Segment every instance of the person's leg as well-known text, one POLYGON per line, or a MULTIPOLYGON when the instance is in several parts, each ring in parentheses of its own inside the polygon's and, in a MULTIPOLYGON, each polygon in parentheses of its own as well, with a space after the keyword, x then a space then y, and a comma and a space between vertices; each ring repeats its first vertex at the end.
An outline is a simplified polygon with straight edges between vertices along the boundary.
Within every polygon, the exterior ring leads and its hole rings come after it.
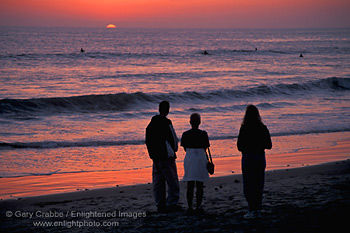
POLYGON ((265 174, 266 163, 265 158, 260 162, 258 169, 257 167, 257 184, 256 182, 257 189, 256 194, 257 192, 256 199, 256 210, 260 211, 262 208, 262 203, 264 186, 265 174))
POLYGON ((163 171, 162 169, 163 174, 168 186, 168 196, 166 202, 168 207, 169 206, 175 206, 178 204, 180 195, 180 191, 178 177, 176 164, 174 159, 170 159, 164 162, 165 165, 163 171))
POLYGON ((250 161, 248 177, 249 176, 249 182, 251 186, 248 192, 251 194, 248 194, 249 202, 249 212, 247 215, 250 219, 251 215, 253 218, 260 217, 261 215, 262 203, 263 191, 264 187, 265 169, 266 165, 265 156, 263 155, 256 155, 254 159, 250 161))
POLYGON ((166 187, 165 180, 162 173, 161 168, 161 163, 159 162, 153 162, 152 180, 153 184, 153 190, 154 196, 158 210, 159 211, 165 211, 166 207, 166 187))
POLYGON ((201 207, 203 198, 203 182, 197 181, 196 182, 196 207, 199 208, 201 207))
POLYGON ((248 163, 248 159, 243 156, 242 159, 242 169, 243 183, 243 187, 244 195, 248 204, 249 211, 252 211, 253 209, 254 192, 253 173, 252 175, 253 170, 251 168, 251 164, 248 163))
POLYGON ((261 196, 260 191, 261 190, 260 183, 260 171, 258 170, 258 166, 254 166, 250 171, 249 176, 251 177, 250 182, 251 185, 250 192, 249 210, 251 211, 255 211, 258 209, 260 196, 261 196))
POLYGON ((194 181, 188 181, 187 184, 187 196, 188 208, 191 209, 192 209, 193 199, 194 194, 192 193, 194 193, 194 189, 195 183, 194 181))

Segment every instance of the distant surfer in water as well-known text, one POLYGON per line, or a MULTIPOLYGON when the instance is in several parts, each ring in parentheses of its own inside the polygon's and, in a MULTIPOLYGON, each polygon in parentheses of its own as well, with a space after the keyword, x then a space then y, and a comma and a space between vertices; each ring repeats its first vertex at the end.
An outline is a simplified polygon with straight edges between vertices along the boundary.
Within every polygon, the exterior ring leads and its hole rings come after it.
POLYGON ((301 52, 299 57, 303 57, 303 54, 301 52))
POLYGON ((206 55, 210 55, 209 54, 205 49, 204 52, 202 54, 206 55))
POLYGON ((80 53, 82 53, 86 52, 85 51, 82 47, 80 51, 82 52, 80 53))

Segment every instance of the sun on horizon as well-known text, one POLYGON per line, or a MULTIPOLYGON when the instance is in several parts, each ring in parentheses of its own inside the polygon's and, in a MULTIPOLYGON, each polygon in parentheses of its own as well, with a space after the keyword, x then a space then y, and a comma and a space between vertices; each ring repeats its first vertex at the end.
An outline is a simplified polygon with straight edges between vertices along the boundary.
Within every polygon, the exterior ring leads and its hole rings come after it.
POLYGON ((113 28, 117 28, 116 25, 112 24, 109 24, 105 27, 110 29, 113 28))

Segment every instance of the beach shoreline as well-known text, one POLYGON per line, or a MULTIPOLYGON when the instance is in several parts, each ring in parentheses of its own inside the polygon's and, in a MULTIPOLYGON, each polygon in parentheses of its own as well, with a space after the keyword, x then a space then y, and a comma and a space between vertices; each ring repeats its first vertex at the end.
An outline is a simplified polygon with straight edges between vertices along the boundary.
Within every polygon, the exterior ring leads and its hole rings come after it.
MULTIPOLYGON (((2 188, 0 191, 0 199, 4 200, 49 195, 79 192, 84 192, 92 190, 134 185, 148 184, 152 182, 152 167, 134 170, 111 171, 101 172, 69 173, 38 176, 14 177, 0 179, 0 185, 2 188)), ((311 149, 304 149, 291 153, 277 154, 269 155, 269 151, 266 152, 267 166, 266 171, 288 169, 313 165, 336 161, 345 160, 350 158, 350 139, 337 142, 334 146, 323 147, 311 149)), ((233 156, 235 157, 214 158, 215 168, 215 173, 212 178, 241 173, 241 156, 233 156)), ((179 162, 177 164, 179 179, 181 180, 184 174, 183 163, 179 162)))
MULTIPOLYGON (((217 174, 205 182, 203 205, 203 212, 187 213, 186 182, 180 181, 180 205, 183 210, 176 212, 158 213, 154 199, 151 182, 143 182, 151 177, 151 169, 144 169, 139 181, 131 185, 114 185, 110 187, 49 194, 0 200, 0 227, 3 232, 153 232, 283 232, 320 232, 326 230, 333 232, 342 232, 346 228, 349 215, 348 211, 350 207, 350 159, 349 154, 350 142, 345 140, 338 143, 334 146, 322 148, 300 150, 294 153, 275 155, 267 155, 267 168, 264 187, 262 218, 248 220, 243 217, 248 208, 243 192, 243 181, 240 172, 240 157, 215 159, 217 174), (309 163, 301 164, 301 157, 308 158, 309 163), (322 162, 324 158, 332 158, 334 161, 322 162), (281 168, 280 160, 285 162, 281 168)), ((99 182, 97 174, 93 178, 87 177, 92 182, 99 182)), ((74 181, 84 182, 81 177, 77 176, 74 181)), ((183 170, 178 164, 179 175, 182 176, 183 170)), ((132 173, 123 173, 125 180, 132 173)), ((52 179, 52 175, 45 178, 52 179)), ((70 174, 73 179, 75 174, 70 174)))
POLYGON ((248 231, 279 232, 310 232, 328 227, 336 228, 345 225, 350 205, 350 191, 349 187, 350 175, 350 159, 346 160, 296 168, 267 171, 265 185, 263 205, 263 218, 255 220, 245 220, 243 216, 247 210, 247 206, 243 193, 241 174, 237 174, 212 178, 205 183, 204 196, 204 213, 189 215, 186 211, 186 182, 180 182, 181 195, 180 201, 183 211, 172 213, 157 213, 152 191, 152 184, 133 185, 77 192, 31 197, 14 200, 0 200, 1 224, 5 232, 21 232, 60 231, 103 232, 107 230, 126 232, 151 232, 156 230, 171 232, 204 232, 223 231, 244 232, 248 231), (39 222, 53 222, 66 224, 59 226, 44 227, 33 226, 39 222), (92 222, 102 224, 109 224, 109 226, 92 225, 92 222), (84 223, 89 225, 73 225, 84 223), (117 223, 119 226, 110 226, 117 223), (27 214, 32 214, 32 218, 27 214))

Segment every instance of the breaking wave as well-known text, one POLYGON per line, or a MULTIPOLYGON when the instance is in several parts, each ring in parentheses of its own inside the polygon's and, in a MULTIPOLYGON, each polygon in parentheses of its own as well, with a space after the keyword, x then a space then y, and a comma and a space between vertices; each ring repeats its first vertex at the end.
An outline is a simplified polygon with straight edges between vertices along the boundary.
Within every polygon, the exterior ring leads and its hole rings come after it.
POLYGON ((146 106, 149 104, 157 103, 162 100, 167 100, 178 103, 185 103, 189 101, 217 101, 238 100, 249 97, 272 96, 289 96, 294 97, 303 94, 310 94, 322 92, 350 91, 350 78, 341 78, 333 77, 320 80, 313 81, 306 83, 280 84, 269 86, 260 86, 242 89, 228 89, 203 92, 188 91, 179 93, 145 93, 141 92, 131 93, 123 93, 99 95, 91 95, 67 97, 46 98, 26 99, 6 99, 0 100, 0 116, 4 117, 8 114, 27 114, 31 115, 40 114, 49 115, 63 113, 95 113, 109 111, 120 112, 134 109, 135 107, 146 106))

